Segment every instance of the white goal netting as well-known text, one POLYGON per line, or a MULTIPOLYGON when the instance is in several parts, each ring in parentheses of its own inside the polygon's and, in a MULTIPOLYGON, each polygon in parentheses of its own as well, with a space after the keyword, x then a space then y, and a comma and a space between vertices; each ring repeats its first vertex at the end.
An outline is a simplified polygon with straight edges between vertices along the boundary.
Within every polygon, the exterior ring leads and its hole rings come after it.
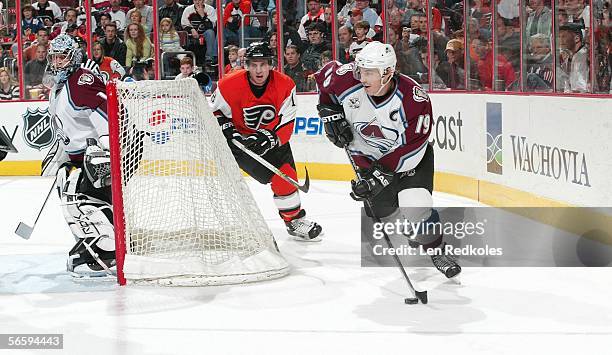
MULTIPOLYGON (((125 241, 125 260, 122 271, 128 281, 145 281, 171 285, 198 285, 243 283, 280 277, 288 274, 288 264, 278 251, 276 244, 246 184, 204 96, 194 79, 167 81, 143 81, 130 83, 116 82, 118 123, 118 139, 111 138, 111 145, 118 144, 122 185, 120 195, 124 211, 115 203, 115 213, 124 213, 124 227, 116 226, 118 237, 125 241)), ((113 199, 119 194, 114 191, 113 199)))

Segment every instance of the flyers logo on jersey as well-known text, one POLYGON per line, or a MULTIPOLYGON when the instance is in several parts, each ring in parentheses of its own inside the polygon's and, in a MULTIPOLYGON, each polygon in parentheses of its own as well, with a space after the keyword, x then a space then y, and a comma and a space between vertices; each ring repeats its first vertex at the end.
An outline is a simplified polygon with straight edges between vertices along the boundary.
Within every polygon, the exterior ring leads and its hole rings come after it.
POLYGON ((357 122, 353 124, 355 129, 369 146, 371 146, 377 149, 382 153, 386 153, 394 146, 399 134, 397 131, 391 128, 380 126, 371 123, 363 122, 357 122), (386 138, 391 137, 393 138, 386 138))
POLYGON ((251 129, 256 130, 263 126, 270 124, 274 120, 276 116, 276 111, 274 106, 270 105, 258 105, 242 109, 243 113, 244 121, 246 126, 251 129))

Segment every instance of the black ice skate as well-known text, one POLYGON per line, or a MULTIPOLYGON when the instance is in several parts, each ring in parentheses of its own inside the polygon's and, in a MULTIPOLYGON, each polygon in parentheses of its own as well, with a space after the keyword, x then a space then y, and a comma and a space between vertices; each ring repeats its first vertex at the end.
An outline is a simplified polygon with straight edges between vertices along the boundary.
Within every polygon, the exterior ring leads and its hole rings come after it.
POLYGON ((440 252, 440 254, 433 255, 431 256, 434 266, 449 279, 455 277, 461 272, 461 268, 454 257, 450 255, 444 254, 444 244, 438 249, 440 252))
POLYGON ((301 210, 294 220, 287 222, 285 222, 288 233, 293 236, 297 237, 297 240, 304 241, 313 242, 317 242, 321 240, 319 237, 321 236, 322 228, 321 226, 314 222, 310 221, 305 218, 305 211, 301 210))

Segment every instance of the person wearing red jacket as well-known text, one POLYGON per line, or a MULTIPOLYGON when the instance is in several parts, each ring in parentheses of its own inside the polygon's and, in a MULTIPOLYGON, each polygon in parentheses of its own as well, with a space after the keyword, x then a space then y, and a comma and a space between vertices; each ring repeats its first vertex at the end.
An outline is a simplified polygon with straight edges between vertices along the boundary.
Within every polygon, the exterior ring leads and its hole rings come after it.
POLYGON ((254 29, 251 25, 251 17, 246 17, 243 21, 243 16, 253 13, 251 2, 248 0, 232 0, 225 8, 223 13, 224 35, 224 40, 226 44, 233 44, 242 47, 240 41, 240 37, 242 22, 244 21, 244 29, 246 37, 254 37, 254 29))

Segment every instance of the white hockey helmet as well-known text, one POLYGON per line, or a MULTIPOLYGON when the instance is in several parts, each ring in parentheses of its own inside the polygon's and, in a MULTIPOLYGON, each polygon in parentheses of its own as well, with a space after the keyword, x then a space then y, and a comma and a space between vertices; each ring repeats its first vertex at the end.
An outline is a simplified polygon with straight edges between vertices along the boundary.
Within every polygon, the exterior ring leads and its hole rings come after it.
POLYGON ((61 34, 52 40, 49 45, 48 55, 47 58, 49 71, 56 77, 56 81, 59 82, 65 81, 70 73, 77 69, 80 65, 83 59, 83 55, 81 49, 76 41, 70 36, 66 34, 61 34))
POLYGON ((395 52, 392 45, 383 43, 376 41, 374 41, 369 43, 362 49, 358 52, 355 58, 355 63, 357 68, 367 68, 378 69, 382 77, 383 76, 390 71, 395 71, 397 60, 395 52))

